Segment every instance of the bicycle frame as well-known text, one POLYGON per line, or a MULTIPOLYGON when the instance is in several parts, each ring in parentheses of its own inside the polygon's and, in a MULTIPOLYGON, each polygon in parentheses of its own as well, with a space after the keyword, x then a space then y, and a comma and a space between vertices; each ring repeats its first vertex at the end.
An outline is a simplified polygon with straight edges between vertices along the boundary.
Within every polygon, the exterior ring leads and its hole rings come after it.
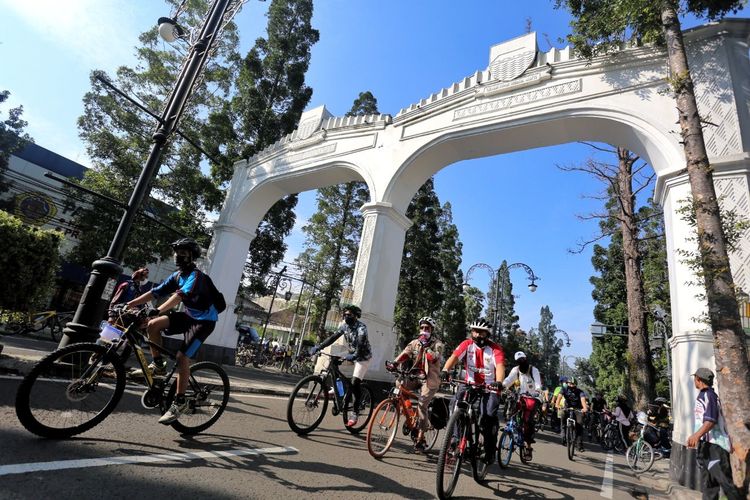
POLYGON ((333 403, 333 410, 334 415, 340 413, 345 407, 344 402, 351 389, 351 380, 340 371, 339 366, 343 361, 341 358, 327 354, 321 353, 329 357, 329 361, 326 367, 321 370, 320 375, 324 382, 326 391, 333 389, 334 396, 332 401, 333 403), (342 380, 344 387, 344 391, 343 395, 339 395, 336 389, 336 379, 342 380))

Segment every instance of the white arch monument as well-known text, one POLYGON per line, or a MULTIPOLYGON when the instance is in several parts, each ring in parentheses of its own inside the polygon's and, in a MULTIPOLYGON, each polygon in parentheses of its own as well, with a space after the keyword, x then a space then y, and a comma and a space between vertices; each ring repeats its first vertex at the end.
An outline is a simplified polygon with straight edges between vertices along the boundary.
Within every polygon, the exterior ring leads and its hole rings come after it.
MULTIPOLYGON (((665 92, 668 72, 665 52, 651 47, 625 48, 615 58, 579 59, 567 48, 539 52, 534 32, 491 47, 488 67, 437 91, 393 116, 334 117, 322 106, 303 113, 296 131, 253 157, 236 162, 232 180, 209 253, 207 270, 229 299, 237 289, 249 246, 256 228, 271 205, 285 195, 355 180, 366 182, 372 199, 362 207, 364 226, 354 277, 354 301, 361 304, 375 352, 368 377, 384 381, 383 360, 393 355, 395 339, 391 329, 405 232, 411 223, 403 214, 416 191, 432 174, 457 161, 576 141, 597 141, 628 148, 650 163, 658 176, 655 197, 664 208, 668 247, 673 335, 670 342, 673 360, 675 445, 672 468, 674 477, 693 485, 691 456, 683 446, 692 431, 692 407, 695 395, 689 375, 700 366, 713 366, 712 336, 707 327, 694 319, 705 307, 696 288, 685 284, 693 279, 691 270, 676 256, 676 249, 689 249, 690 226, 678 216, 679 201, 690 195, 674 100, 665 92)), ((747 55, 750 20, 734 19, 698 27, 685 33, 701 116, 710 123, 704 130, 716 187, 724 205, 750 218, 750 62, 747 55)), ((236 336, 231 303, 207 346, 214 357, 233 359, 236 336)), ((747 292, 750 288, 750 243, 747 238, 730 258, 735 282, 747 292)))

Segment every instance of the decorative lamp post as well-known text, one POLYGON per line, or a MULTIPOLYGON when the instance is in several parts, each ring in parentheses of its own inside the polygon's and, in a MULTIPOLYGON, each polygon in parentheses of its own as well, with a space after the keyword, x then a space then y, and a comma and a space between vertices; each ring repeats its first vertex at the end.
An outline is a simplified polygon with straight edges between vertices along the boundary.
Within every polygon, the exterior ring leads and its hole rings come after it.
MULTIPOLYGON (((274 302, 279 289, 285 290, 287 288, 291 288, 291 281, 289 277, 285 277, 284 274, 287 270, 287 266, 284 266, 280 271, 271 276, 267 279, 266 286, 269 288, 273 287, 274 291, 273 292, 271 301, 264 324, 261 336, 261 346, 263 343, 272 311, 274 302)), ((290 293, 288 290, 286 293, 290 293)), ((290 294, 289 298, 291 298, 290 294)))
MULTIPOLYGON (((497 339, 502 331, 502 323, 498 329, 498 313, 501 324, 505 290, 505 283, 500 284, 499 269, 495 270, 487 264, 483 263, 476 263, 469 268, 466 274, 466 281, 463 285, 464 292, 468 291, 469 285, 468 283, 473 272, 476 268, 481 268, 487 271, 490 276, 491 280, 495 282, 495 290, 493 308, 494 313, 493 318, 493 337, 497 339)), ((507 265, 507 270, 520 267, 526 271, 530 282, 528 288, 532 293, 536 291, 538 287, 535 281, 540 280, 529 266, 520 262, 507 265)))

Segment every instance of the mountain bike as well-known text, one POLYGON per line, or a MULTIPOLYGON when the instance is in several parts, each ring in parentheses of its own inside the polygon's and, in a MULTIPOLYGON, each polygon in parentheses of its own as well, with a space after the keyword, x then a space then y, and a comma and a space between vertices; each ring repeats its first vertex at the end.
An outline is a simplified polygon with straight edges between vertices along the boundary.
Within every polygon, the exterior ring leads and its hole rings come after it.
POLYGON ((291 365, 289 369, 290 373, 294 374, 303 375, 307 375, 311 374, 314 370, 314 365, 310 356, 304 354, 300 354, 291 365))
POLYGON ((646 439, 646 434, 650 427, 658 435, 658 429, 648 422, 648 418, 645 412, 638 412, 637 419, 641 427, 638 439, 626 449, 626 459, 629 466, 633 471, 641 473, 646 472, 652 467, 656 458, 662 458, 662 452, 659 450, 655 450, 651 443, 646 439))
POLYGON ((567 408, 565 411, 565 438, 567 449, 567 457, 572 461, 575 454, 575 445, 579 436, 576 426, 576 418, 578 414, 582 413, 581 410, 577 410, 572 408, 567 408))
MULTIPOLYGON (((517 406, 515 411, 511 414, 500 436, 498 448, 498 461, 501 468, 507 468, 512 457, 513 451, 518 450, 519 457, 522 463, 527 464, 531 462, 532 458, 530 451, 525 445, 523 430, 523 417, 522 410, 523 404, 517 406)), ((537 405, 536 414, 534 418, 538 418, 538 407, 542 405, 537 405)), ((522 395, 520 398, 528 397, 522 395)))
MULTIPOLYGON (((100 335, 104 340, 99 343, 77 343, 58 349, 39 361, 23 380, 17 391, 15 406, 18 419, 27 430, 42 437, 65 438, 87 431, 99 424, 114 410, 124 393, 126 382, 125 363, 134 352, 144 374, 147 387, 141 398, 142 405, 148 409, 158 408, 162 414, 170 407, 176 392, 176 379, 172 380, 177 366, 175 362, 165 378, 151 376, 140 342, 144 341, 174 361, 177 354, 148 340, 137 326, 144 320, 145 310, 137 314, 120 309, 114 324, 105 323, 100 335)), ((219 419, 227 405, 230 390, 228 376, 220 366, 211 362, 203 361, 191 365, 186 397, 188 408, 171 426, 182 434, 196 434, 210 427, 219 419)))
POLYGON ((51 340, 57 342, 61 339, 64 326, 72 319, 74 312, 59 312, 55 310, 50 310, 34 313, 4 313, 2 330, 7 334, 13 335, 18 334, 25 334, 33 332, 39 332, 47 328, 50 332, 51 340))
POLYGON ((484 384, 474 384, 465 382, 455 381, 455 383, 465 385, 465 389, 457 401, 445 430, 445 437, 437 460, 436 482, 437 494, 440 499, 450 498, 454 491, 461 472, 461 468, 464 460, 468 459, 471 463, 473 479, 480 484, 486 476, 489 465, 485 460, 485 452, 484 439, 480 423, 480 407, 483 393, 492 386, 484 384))
POLYGON ((605 426, 601 443, 603 449, 607 451, 610 450, 620 453, 624 452, 627 448, 627 444, 622 436, 620 432, 619 426, 617 421, 611 413, 605 411, 605 415, 608 420, 605 426))
MULTIPOLYGON (((382 401, 374 410, 368 426, 366 439, 368 451, 372 457, 379 459, 385 455, 393 443, 399 428, 400 416, 404 416, 402 431, 405 436, 410 436, 415 446, 418 444, 417 439, 420 430, 417 406, 418 394, 404 387, 404 383, 408 381, 420 381, 424 384, 424 377, 420 377, 410 370, 400 369, 395 373, 396 381, 387 398, 382 401)), ((430 415, 428 415, 427 429, 423 432, 426 444, 425 451, 432 449, 437 439, 439 431, 432 425, 430 415)))
POLYGON ((290 429, 299 435, 305 435, 316 429, 323 420, 330 400, 333 405, 331 413, 335 416, 341 413, 345 428, 353 434, 357 434, 367 426, 373 410, 372 406, 373 396, 372 391, 366 383, 360 384, 361 394, 359 406, 355 409, 353 405, 353 395, 351 395, 351 381, 341 373, 339 367, 344 360, 340 357, 321 352, 320 354, 330 357, 326 367, 318 374, 310 375, 301 379, 290 394, 287 406, 287 421, 290 429), (348 413, 354 410, 358 411, 359 419, 355 426, 348 426, 348 413))
POLYGON ((604 415, 605 415, 603 411, 591 411, 591 417, 588 428, 589 440, 593 442, 601 443, 604 435, 604 431, 605 427, 604 422, 604 415))

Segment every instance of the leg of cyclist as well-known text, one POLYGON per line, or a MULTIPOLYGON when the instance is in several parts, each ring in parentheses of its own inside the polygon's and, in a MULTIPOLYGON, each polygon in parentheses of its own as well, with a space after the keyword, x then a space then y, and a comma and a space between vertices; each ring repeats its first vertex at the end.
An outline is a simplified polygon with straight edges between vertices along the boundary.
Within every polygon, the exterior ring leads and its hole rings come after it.
POLYGON ((485 461, 490 464, 493 463, 496 450, 498 427, 499 427, 498 412, 500 401, 497 393, 493 392, 483 394, 482 399, 480 423, 484 440, 485 450, 485 461))
POLYGON ((359 417, 358 413, 361 402, 361 384, 369 366, 369 360, 355 362, 354 371, 351 381, 352 390, 350 395, 347 395, 345 402, 345 408, 348 404, 352 395, 354 400, 353 408, 350 412, 349 418, 347 424, 350 427, 356 425, 359 417))
POLYGON ((583 419, 584 415, 582 411, 576 409, 575 413, 576 425, 576 431, 579 451, 581 452, 585 451, 583 443, 584 432, 583 419))
POLYGON ((535 428, 535 419, 537 408, 537 406, 542 404, 535 398, 529 397, 522 397, 521 400, 522 404, 521 405, 523 412, 523 432, 525 445, 530 451, 534 442, 535 428))
POLYGON ((424 434, 428 427, 429 423, 429 404, 437 392, 439 387, 432 389, 429 388, 427 382, 424 382, 421 387, 418 405, 419 421, 419 429, 416 441, 416 445, 417 449, 424 449, 426 444, 424 434))

